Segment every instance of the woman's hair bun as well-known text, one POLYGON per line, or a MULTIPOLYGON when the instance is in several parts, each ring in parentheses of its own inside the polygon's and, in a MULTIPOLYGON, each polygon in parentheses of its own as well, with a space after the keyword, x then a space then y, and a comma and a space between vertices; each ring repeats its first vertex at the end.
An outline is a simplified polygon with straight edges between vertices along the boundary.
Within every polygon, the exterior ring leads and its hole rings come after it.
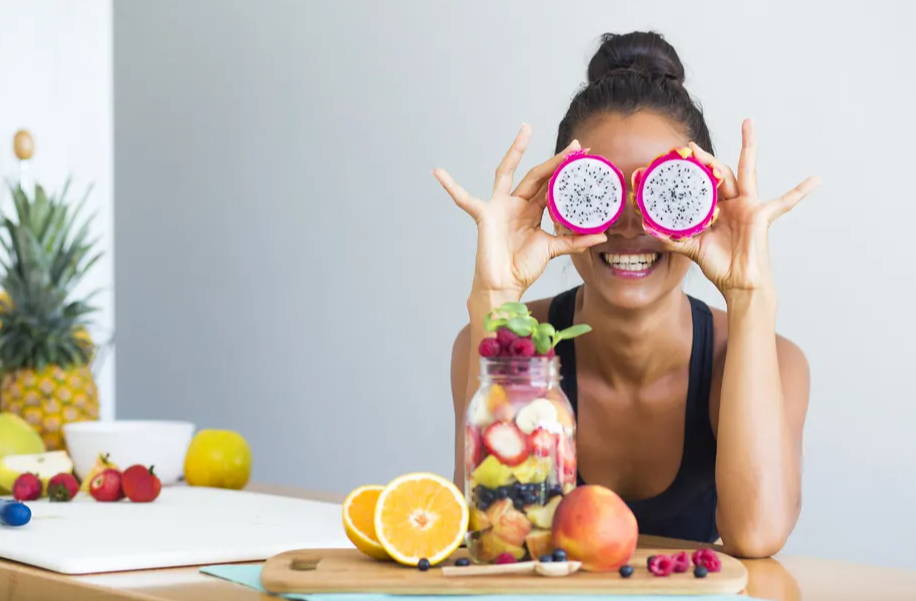
POLYGON ((633 32, 624 34, 605 33, 601 37, 601 44, 589 63, 587 73, 588 83, 593 83, 615 72, 626 70, 638 71, 651 75, 659 75, 675 80, 682 85, 684 81, 684 68, 675 50, 660 34, 653 32, 633 32))

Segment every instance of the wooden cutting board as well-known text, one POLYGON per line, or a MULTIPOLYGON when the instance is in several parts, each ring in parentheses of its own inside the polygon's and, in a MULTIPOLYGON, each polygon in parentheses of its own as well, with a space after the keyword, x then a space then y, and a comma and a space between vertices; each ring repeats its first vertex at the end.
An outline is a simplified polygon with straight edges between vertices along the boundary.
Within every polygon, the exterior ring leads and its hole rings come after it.
POLYGON ((460 549, 446 562, 425 572, 391 562, 374 561, 354 549, 308 549, 285 552, 268 559, 262 570, 262 586, 271 593, 378 593, 401 594, 495 594, 518 593, 545 594, 655 594, 672 595, 695 594, 731 594, 743 591, 747 582, 747 570, 738 560, 721 553, 722 570, 703 579, 695 578, 691 571, 666 577, 656 577, 647 571, 646 560, 652 554, 677 552, 671 549, 639 548, 630 561, 635 570, 631 578, 623 579, 617 572, 601 573, 580 572, 564 577, 549 577, 530 575, 443 576, 441 567, 453 564, 455 558, 467 556, 465 549, 460 549))

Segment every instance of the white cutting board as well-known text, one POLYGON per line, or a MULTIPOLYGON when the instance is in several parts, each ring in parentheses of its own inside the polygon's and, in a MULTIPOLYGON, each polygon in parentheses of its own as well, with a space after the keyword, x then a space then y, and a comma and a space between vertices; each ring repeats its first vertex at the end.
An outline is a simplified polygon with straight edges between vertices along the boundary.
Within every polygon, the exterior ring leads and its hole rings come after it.
POLYGON ((124 500, 114 503, 99 503, 83 492, 70 502, 49 502, 45 500, 26 502, 33 514, 30 523, 18 528, 0 526, 0 557, 68 574, 75 574, 228 562, 263 560, 279 552, 308 547, 353 547, 343 532, 340 505, 250 492, 200 487, 175 486, 163 488, 159 498, 150 503, 134 503, 124 500))

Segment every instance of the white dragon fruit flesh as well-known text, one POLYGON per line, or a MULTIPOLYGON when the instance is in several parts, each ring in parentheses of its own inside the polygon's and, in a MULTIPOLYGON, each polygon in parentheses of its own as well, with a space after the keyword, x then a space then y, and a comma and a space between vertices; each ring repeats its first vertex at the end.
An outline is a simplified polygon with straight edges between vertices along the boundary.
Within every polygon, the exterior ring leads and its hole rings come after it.
POLYGON ((697 160, 691 149, 686 147, 673 150, 656 158, 645 170, 636 170, 633 175, 633 186, 636 206, 642 215, 644 228, 650 234, 661 234, 676 239, 698 235, 712 225, 717 215, 717 189, 721 181, 708 166, 697 160))
POLYGON ((605 158, 597 155, 589 155, 582 151, 577 151, 567 156, 554 172, 548 184, 547 197, 548 211, 554 220, 573 232, 580 234, 590 234, 603 232, 614 223, 624 208, 625 182, 622 172, 605 158))

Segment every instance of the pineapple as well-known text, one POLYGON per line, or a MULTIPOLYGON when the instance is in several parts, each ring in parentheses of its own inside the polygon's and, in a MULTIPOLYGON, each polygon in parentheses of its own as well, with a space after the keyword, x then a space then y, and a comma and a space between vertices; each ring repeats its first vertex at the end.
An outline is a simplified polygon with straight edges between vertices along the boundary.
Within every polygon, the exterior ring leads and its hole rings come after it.
POLYGON ((37 429, 49 450, 64 448, 61 426, 68 422, 98 418, 97 389, 89 366, 93 349, 85 329, 88 315, 94 310, 85 299, 72 299, 73 289, 101 255, 92 251, 92 242, 88 240, 88 220, 77 227, 77 219, 82 203, 70 208, 65 202, 66 186, 57 198, 47 196, 39 185, 30 199, 18 184, 12 191, 16 215, 4 217, 0 226, 0 241, 3 250, 0 265, 0 284, 8 297, 0 302, 0 410, 16 413, 37 429))

